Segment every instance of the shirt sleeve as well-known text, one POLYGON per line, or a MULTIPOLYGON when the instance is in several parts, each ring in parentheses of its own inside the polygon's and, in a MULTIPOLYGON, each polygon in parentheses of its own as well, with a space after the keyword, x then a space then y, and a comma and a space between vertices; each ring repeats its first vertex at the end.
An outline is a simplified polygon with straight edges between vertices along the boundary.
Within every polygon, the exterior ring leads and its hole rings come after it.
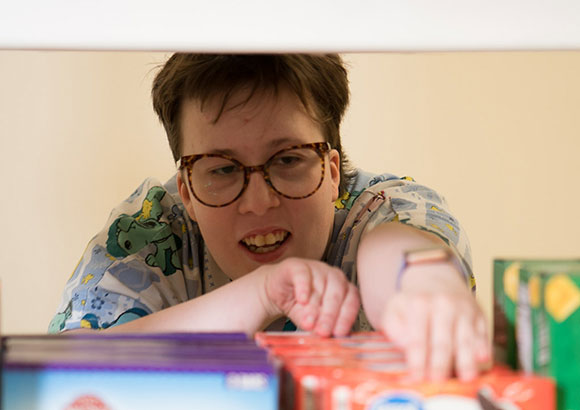
POLYGON ((112 211, 104 229, 90 241, 76 268, 67 282, 59 308, 49 327, 49 333, 80 328, 102 329, 121 324, 185 301, 198 295, 201 291, 199 271, 199 238, 197 227, 187 216, 179 199, 174 177, 164 185, 153 179, 147 179, 136 189, 134 193, 112 211))
MULTIPOLYGON (((358 247, 363 234, 384 223, 400 222, 437 235, 451 248, 459 261, 468 285, 474 292, 475 284, 472 268, 470 245, 465 232, 455 217, 453 217, 443 197, 431 189, 414 181, 408 177, 400 177, 390 174, 372 175, 359 171, 357 177, 348 191, 335 204, 335 224, 326 259, 328 263, 341 268, 350 281, 358 286, 356 263, 358 247)), ((354 331, 373 330, 361 306, 356 322, 353 327, 354 331)))
POLYGON ((468 237, 459 222, 452 214, 444 198, 433 190, 407 177, 396 180, 378 181, 368 189, 376 196, 385 198, 370 216, 366 222, 364 230, 368 231, 385 222, 396 221, 435 234, 440 238, 451 248, 460 264, 464 276, 471 289, 475 291, 475 281, 472 270, 471 252, 468 237))
POLYGON ((376 176, 360 173, 352 188, 336 203, 335 224, 327 258, 328 263, 340 267, 353 282, 357 284, 356 271, 356 259, 359 242, 364 234, 381 224, 391 222, 400 222, 437 235, 453 250, 461 266, 467 282, 473 291, 475 288, 475 282, 472 271, 471 251, 467 235, 457 219, 452 215, 444 198, 433 190, 416 182, 407 176, 402 178, 391 174, 384 174, 376 176))

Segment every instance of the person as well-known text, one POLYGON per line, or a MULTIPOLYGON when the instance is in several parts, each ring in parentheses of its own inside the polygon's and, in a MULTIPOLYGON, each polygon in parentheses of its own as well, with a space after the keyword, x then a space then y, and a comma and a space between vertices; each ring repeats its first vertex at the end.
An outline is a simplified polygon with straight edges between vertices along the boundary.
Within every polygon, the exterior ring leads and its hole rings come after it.
POLYGON ((389 174, 373 175, 351 167, 342 150, 339 128, 349 100, 347 72, 340 55, 219 55, 176 53, 169 58, 154 79, 152 90, 153 106, 165 129, 179 171, 165 184, 150 178, 112 212, 104 230, 93 238, 65 287, 63 299, 48 329, 53 333, 89 328, 112 332, 191 331, 241 331, 251 334, 264 329, 300 329, 313 331, 322 336, 343 336, 355 330, 381 330, 404 348, 411 378, 440 380, 455 373, 465 381, 476 376, 480 365, 490 359, 485 318, 473 295, 474 286, 468 237, 439 194, 409 178, 389 174))

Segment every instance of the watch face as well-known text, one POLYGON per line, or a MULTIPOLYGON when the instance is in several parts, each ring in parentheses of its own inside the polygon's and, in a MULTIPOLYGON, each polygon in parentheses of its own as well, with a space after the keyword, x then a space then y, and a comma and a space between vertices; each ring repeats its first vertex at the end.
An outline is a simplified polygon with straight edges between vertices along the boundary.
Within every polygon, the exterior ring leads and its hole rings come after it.
POLYGON ((405 254, 406 263, 410 265, 415 264, 446 261, 450 260, 450 254, 448 249, 443 247, 433 247, 431 248, 419 249, 407 251, 405 254))

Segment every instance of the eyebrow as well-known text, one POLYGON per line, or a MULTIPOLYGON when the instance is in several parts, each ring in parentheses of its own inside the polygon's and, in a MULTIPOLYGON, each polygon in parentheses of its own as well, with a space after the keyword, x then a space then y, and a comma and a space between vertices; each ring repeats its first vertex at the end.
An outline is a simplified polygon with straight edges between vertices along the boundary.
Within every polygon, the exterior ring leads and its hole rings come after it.
MULTIPOLYGON (((274 151, 278 149, 282 149, 287 146, 303 144, 305 142, 296 138, 288 137, 284 137, 282 138, 276 139, 272 141, 271 140, 267 147, 274 151)), ((227 155, 232 157, 236 157, 236 152, 230 149, 215 149, 206 153, 211 154, 227 155)))

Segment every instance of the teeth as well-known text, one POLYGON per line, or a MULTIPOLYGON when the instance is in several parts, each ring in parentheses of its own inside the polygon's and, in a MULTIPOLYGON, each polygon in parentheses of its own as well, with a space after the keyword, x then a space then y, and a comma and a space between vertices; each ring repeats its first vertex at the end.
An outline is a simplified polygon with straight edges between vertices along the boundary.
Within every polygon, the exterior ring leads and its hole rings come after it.
POLYGON ((254 251, 261 253, 267 252, 276 248, 277 245, 273 247, 271 246, 282 242, 287 236, 289 232, 282 231, 278 231, 273 233, 269 233, 266 235, 256 235, 242 239, 244 240, 241 241, 249 247, 257 247, 258 249, 251 249, 254 251))
POLYGON ((256 246, 260 247, 264 245, 265 243, 266 238, 264 236, 260 235, 256 235, 254 239, 255 243, 256 246))
POLYGON ((261 247, 253 249, 253 252, 261 254, 269 252, 274 250, 280 246, 278 245, 273 245, 275 246, 271 246, 261 247))

